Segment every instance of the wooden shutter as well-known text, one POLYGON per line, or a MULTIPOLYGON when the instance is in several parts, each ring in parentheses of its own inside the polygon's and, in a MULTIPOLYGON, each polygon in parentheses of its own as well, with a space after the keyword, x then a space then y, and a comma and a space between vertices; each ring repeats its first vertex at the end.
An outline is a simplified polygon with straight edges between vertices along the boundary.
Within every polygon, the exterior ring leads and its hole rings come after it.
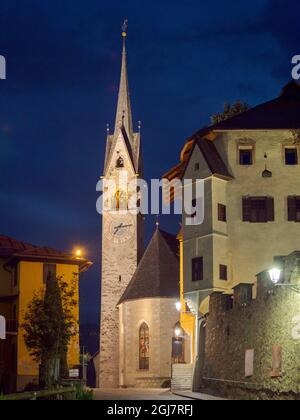
POLYGON ((275 213, 274 202, 274 198, 272 197, 266 197, 266 201, 267 217, 267 221, 273 222, 274 220, 275 222, 275 213))
POLYGON ((251 220, 251 198, 247 197, 243 197, 243 221, 248 222, 252 221, 251 220))
POLYGON ((222 204, 218 204, 218 219, 219 221, 226 222, 227 220, 227 208, 226 206, 222 204))
POLYGON ((296 221, 296 197, 294 197, 290 196, 289 198, 288 196, 288 221, 296 221))
POLYGON ((204 277, 203 268, 203 257, 199 257, 192 260, 192 281, 194 282, 198 281, 202 281, 204 277))

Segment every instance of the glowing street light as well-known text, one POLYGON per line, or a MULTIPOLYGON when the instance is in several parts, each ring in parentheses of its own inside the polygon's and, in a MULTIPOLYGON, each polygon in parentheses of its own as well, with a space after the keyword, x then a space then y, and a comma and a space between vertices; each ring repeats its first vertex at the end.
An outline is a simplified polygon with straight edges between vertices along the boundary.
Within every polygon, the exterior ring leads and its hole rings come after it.
POLYGON ((79 248, 75 250, 75 254, 76 258, 82 258, 83 253, 82 249, 79 249, 79 248))
POLYGON ((174 333, 177 339, 181 337, 183 335, 183 331, 179 323, 175 326, 174 333))
POLYGON ((176 305, 176 310, 179 312, 181 312, 182 308, 182 304, 179 300, 177 303, 176 301, 175 307, 176 305))
POLYGON ((283 270, 275 267, 270 270, 269 271, 269 275, 271 280, 275 287, 280 287, 290 289, 295 292, 298 293, 300 293, 300 284, 294 284, 287 282, 286 284, 283 280, 283 270))

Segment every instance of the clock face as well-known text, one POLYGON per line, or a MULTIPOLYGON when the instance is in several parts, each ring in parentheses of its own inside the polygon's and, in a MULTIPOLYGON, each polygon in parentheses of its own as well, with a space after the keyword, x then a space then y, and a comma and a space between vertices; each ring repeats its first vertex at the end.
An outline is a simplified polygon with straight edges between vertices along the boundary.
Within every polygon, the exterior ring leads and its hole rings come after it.
POLYGON ((111 219, 106 222, 106 230, 109 240, 117 244, 123 244, 129 241, 134 235, 134 219, 129 215, 121 216, 111 219))

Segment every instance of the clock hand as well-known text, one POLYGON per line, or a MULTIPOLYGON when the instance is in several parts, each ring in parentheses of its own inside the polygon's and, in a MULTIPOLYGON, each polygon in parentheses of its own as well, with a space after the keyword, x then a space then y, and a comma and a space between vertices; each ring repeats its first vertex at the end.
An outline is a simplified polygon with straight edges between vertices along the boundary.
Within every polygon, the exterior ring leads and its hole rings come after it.
POLYGON ((115 233, 115 235, 122 229, 128 228, 134 226, 131 224, 125 225, 124 226, 122 222, 119 226, 117 226, 113 229, 115 229, 114 235, 115 233))

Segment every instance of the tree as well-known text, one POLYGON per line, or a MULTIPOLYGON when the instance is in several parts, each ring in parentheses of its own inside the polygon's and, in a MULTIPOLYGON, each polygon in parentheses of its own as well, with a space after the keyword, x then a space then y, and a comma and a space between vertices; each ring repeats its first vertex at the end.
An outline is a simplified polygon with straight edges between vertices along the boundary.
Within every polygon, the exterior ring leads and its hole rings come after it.
POLYGON ((240 101, 238 101, 232 105, 230 103, 226 102, 224 105, 224 110, 222 113, 218 113, 212 116, 211 119, 212 124, 217 124, 228 119, 247 111, 251 108, 247 103, 244 103, 240 101))
POLYGON ((27 309, 22 327, 24 331, 24 340, 31 356, 40 366, 40 384, 42 388, 50 389, 54 385, 55 379, 55 372, 59 360, 62 367, 61 371, 66 367, 66 363, 68 348, 71 338, 77 334, 78 326, 73 309, 78 303, 75 298, 76 296, 76 277, 74 276, 70 286, 62 277, 56 279, 53 274, 49 273, 46 284, 46 289, 35 293, 33 298, 27 309))

